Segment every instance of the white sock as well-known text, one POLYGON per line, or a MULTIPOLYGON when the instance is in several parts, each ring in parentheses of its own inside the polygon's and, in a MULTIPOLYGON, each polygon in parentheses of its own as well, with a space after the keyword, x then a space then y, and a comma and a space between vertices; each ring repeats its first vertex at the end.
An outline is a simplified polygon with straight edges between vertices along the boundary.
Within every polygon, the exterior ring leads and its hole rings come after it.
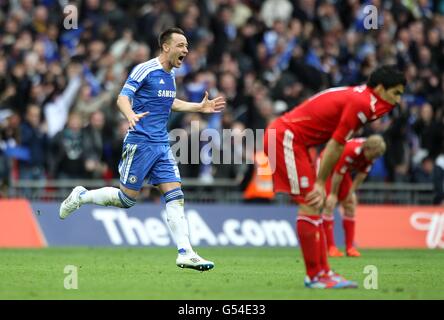
POLYGON ((86 191, 80 195, 80 200, 81 204, 95 204, 104 206, 108 206, 123 207, 122 203, 119 196, 120 189, 112 187, 104 187, 99 189, 86 191))
POLYGON ((188 222, 184 214, 184 199, 176 199, 178 200, 173 200, 166 203, 167 221, 169 226, 177 245, 178 250, 184 249, 187 253, 193 251, 190 242, 189 237, 189 233, 188 222))

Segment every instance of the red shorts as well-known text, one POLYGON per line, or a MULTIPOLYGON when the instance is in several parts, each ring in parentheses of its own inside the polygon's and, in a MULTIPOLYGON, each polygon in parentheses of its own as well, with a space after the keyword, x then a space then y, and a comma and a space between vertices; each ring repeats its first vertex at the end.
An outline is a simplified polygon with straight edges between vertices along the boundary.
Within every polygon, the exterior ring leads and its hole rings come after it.
MULTIPOLYGON (((350 190, 352 185, 352 179, 350 173, 346 172, 344 175, 338 190, 338 200, 339 202, 344 201, 349 193, 350 190)), ((330 193, 331 185, 331 179, 332 175, 331 174, 326 183, 326 191, 327 197, 330 193)))
POLYGON ((282 124, 280 119, 277 119, 268 126, 264 138, 264 150, 267 154, 272 171, 273 183, 275 192, 282 192, 289 193, 292 197, 294 201, 300 204, 305 204, 305 196, 311 191, 316 180, 316 170, 308 149, 304 144, 296 133, 288 129, 282 124))

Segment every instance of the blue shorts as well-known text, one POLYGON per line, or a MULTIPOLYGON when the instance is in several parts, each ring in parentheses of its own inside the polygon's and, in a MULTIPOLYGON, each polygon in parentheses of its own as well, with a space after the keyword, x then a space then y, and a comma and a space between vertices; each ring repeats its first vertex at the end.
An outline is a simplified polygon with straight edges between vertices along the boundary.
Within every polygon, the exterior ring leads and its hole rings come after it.
POLYGON ((181 182, 179 170, 169 145, 159 145, 143 143, 133 143, 126 141, 123 144, 122 157, 119 164, 120 183, 127 188, 138 191, 142 188, 145 179, 147 179, 149 184, 156 185, 169 182, 181 182))

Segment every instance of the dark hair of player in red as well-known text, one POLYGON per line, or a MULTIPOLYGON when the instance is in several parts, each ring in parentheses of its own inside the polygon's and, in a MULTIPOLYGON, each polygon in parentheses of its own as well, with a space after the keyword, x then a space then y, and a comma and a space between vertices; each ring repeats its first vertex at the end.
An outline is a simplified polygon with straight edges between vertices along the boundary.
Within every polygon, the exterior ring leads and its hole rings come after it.
POLYGON ((367 83, 367 87, 374 88, 379 85, 383 85, 384 89, 388 89, 394 87, 398 85, 406 86, 406 80, 405 75, 394 66, 392 65, 385 65, 375 69, 370 75, 367 83))

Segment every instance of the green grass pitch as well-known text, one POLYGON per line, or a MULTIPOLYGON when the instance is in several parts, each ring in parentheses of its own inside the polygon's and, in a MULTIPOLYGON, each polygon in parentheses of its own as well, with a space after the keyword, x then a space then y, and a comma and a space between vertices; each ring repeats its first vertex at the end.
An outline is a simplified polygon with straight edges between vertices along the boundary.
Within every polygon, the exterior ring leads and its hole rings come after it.
POLYGON ((0 299, 159 299, 163 300, 226 299, 444 299, 444 277, 442 277, 442 268, 444 264, 444 250, 362 250, 363 256, 359 258, 331 258, 330 262, 333 268, 345 276, 358 282, 360 289, 334 290, 310 290, 303 287, 304 268, 299 249, 288 248, 206 248, 198 250, 199 254, 214 261, 217 266, 212 271, 203 272, 187 269, 181 269, 175 266, 175 248, 52 248, 31 250, 27 249, 0 249, 0 299), (377 267, 378 275, 378 290, 364 289, 364 280, 368 275, 363 272, 366 265, 373 265, 377 267), (78 289, 64 289, 64 280, 67 275, 63 270, 67 264, 77 266, 78 289))

